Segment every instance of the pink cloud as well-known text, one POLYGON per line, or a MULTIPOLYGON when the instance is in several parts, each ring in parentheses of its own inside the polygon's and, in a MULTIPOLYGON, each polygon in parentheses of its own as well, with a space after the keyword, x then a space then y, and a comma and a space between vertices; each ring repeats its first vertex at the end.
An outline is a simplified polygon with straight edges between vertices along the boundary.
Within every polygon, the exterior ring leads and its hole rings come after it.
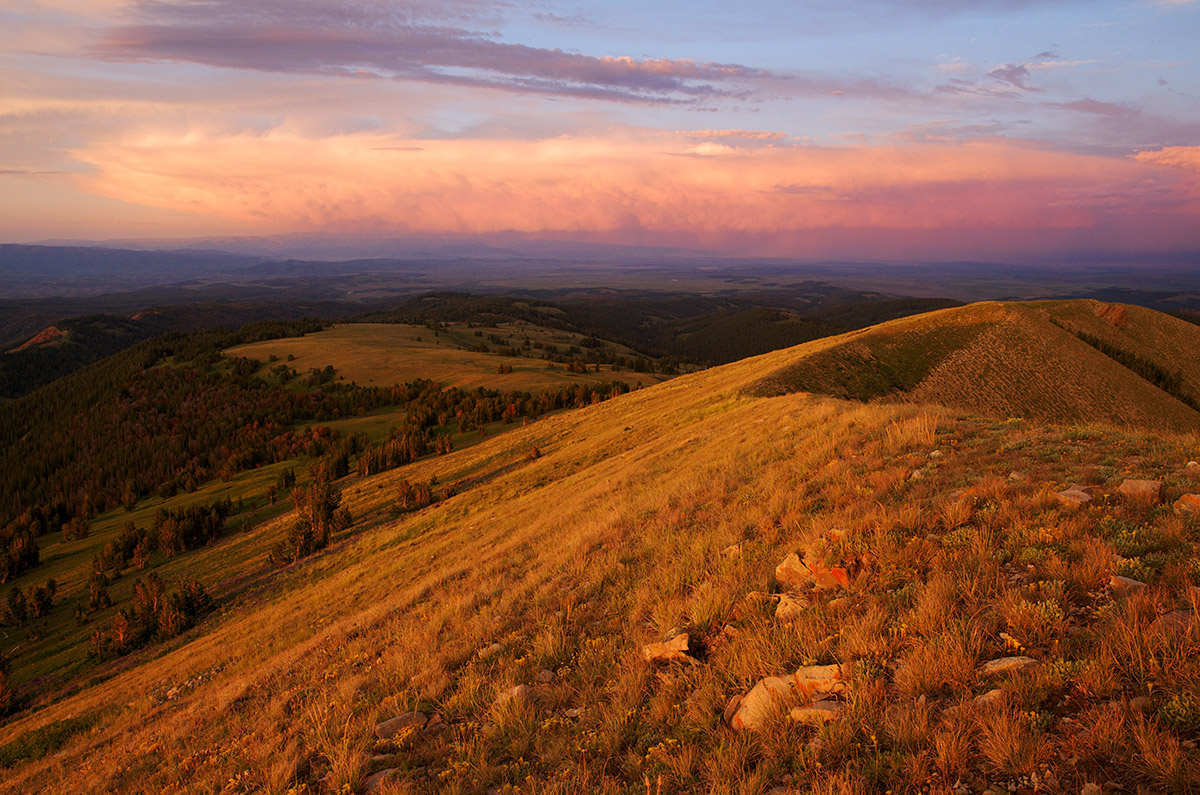
POLYGON ((1050 150, 1008 140, 873 146, 811 147, 766 144, 744 149, 714 143, 699 158, 678 155, 698 152, 694 137, 646 133, 610 139, 564 137, 541 140, 400 140, 372 133, 313 139, 275 129, 263 135, 144 136, 92 146, 74 154, 97 170, 85 185, 92 192, 117 199, 258 226, 263 231, 474 233, 504 232, 741 247, 742 253, 812 256, 853 251, 862 256, 887 256, 888 240, 956 251, 963 257, 984 241, 1010 249, 1061 241, 1162 245, 1200 245, 1194 220, 1200 212, 1200 192, 1191 171, 1163 166, 1200 163, 1193 151, 1121 159, 1050 150))

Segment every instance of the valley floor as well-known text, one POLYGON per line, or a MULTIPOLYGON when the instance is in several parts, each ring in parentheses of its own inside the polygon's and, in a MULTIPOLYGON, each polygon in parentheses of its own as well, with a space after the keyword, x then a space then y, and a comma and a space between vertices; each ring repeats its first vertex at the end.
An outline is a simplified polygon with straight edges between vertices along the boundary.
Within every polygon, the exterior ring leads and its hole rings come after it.
POLYGON ((864 405, 804 394, 748 398, 741 390, 789 360, 783 351, 675 380, 580 410, 549 417, 481 444, 357 482, 343 496, 353 516, 377 515, 394 501, 399 479, 462 484, 456 497, 376 527, 283 571, 271 584, 204 622, 166 650, 4 727, 0 744, 33 729, 90 715, 91 722, 54 754, 5 770, 4 791, 18 792, 625 792, 982 792, 988 789, 1098 793, 1109 781, 1125 791, 1200 792, 1200 621, 1196 621, 1200 518, 1171 510, 1176 497, 1200 491, 1200 439, 983 419, 909 405, 864 405), (832 719, 817 726, 790 720, 787 708, 808 703, 794 690, 752 730, 727 726, 726 706, 765 677, 841 663, 832 719), (784 599, 775 567, 793 551, 818 571, 845 572, 784 599), (690 659, 647 663, 642 647, 686 632, 690 659), (1125 478, 1161 481, 1160 499, 1135 501, 1116 491, 1125 478), (379 723, 417 710, 410 727, 380 740, 379 723), (1087 488, 1091 502, 1071 508, 1056 495, 1070 485, 1087 488), (994 674, 983 664, 1012 656, 1029 659, 994 674), (789 617, 776 617, 777 603, 796 601, 789 617), (1125 588, 1115 574, 1148 584, 1125 588))

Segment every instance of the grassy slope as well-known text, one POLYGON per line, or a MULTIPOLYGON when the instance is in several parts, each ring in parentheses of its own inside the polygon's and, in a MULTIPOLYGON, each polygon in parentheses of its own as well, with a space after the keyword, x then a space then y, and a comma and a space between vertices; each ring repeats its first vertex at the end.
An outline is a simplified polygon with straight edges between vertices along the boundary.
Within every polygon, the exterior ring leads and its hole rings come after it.
POLYGON ((1182 603, 1187 569, 1167 567, 1147 597, 1114 607, 1102 590, 1117 561, 1096 526, 1111 519, 1173 541, 1183 563, 1194 558, 1198 528, 1159 511, 1107 501, 1081 516, 1062 512, 1050 495, 1066 480, 1108 491, 1124 476, 1164 477, 1169 494, 1200 490, 1197 476, 1180 465, 1199 451, 1196 437, 1163 438, 966 419, 903 405, 865 405, 800 394, 771 398, 745 397, 744 389, 810 350, 779 352, 689 376, 582 410, 551 417, 476 446, 355 484, 345 494, 354 515, 379 515, 399 477, 463 483, 464 492, 446 502, 368 530, 356 539, 285 572, 240 607, 210 620, 162 655, 4 727, 0 741, 72 715, 103 711, 103 721, 55 756, 9 771, 13 792, 283 791, 330 774, 328 791, 357 786, 371 769, 402 767, 395 791, 641 791, 643 777, 663 776, 664 792, 761 792, 789 779, 804 791, 847 791, 1009 780, 1048 769, 1068 792, 1090 780, 1149 781, 1176 791, 1197 771, 1196 751, 1181 747, 1179 733, 1137 718, 1122 699, 1131 695, 1200 692, 1200 636, 1163 646, 1142 638, 1155 612, 1182 603), (845 718, 821 730, 821 747, 807 745, 813 730, 779 725, 767 735, 737 735, 719 724, 724 702, 764 675, 783 673, 801 664, 856 659, 864 663, 845 718), (785 553, 840 528, 849 548, 872 555, 845 604, 813 607, 792 625, 782 625, 743 597, 770 586, 772 569, 785 553), (1077 674, 1082 686, 1046 674, 995 683, 973 676, 974 663, 1006 654, 1000 630, 1023 635, 1031 654, 1077 674), (706 665, 658 676, 641 661, 639 648, 675 625, 709 642, 706 665), (450 727, 391 748, 372 745, 375 721, 412 708, 441 711, 450 727), (532 677, 542 666, 559 671, 532 708, 493 708, 495 693, 532 677), (1025 607, 1057 601, 1082 633, 1066 633, 1066 619, 1028 626, 1025 607), (968 705, 952 719, 946 710, 998 684, 1007 694, 998 714, 968 705), (947 493, 978 484, 980 499, 964 507, 947 493), (486 661, 475 653, 496 640, 505 650, 486 661), (1073 724, 1057 722, 1065 687, 1073 724), (1014 468, 1030 475, 1022 485, 1004 478, 1014 468), (1141 746, 1140 759, 1112 749, 1141 746), (396 754, 372 763, 370 749, 396 754), (726 625, 737 633, 719 645, 726 625))
MULTIPOLYGON (((428 377, 446 386, 531 391, 567 384, 618 380, 649 385, 663 380, 663 376, 615 371, 603 364, 599 373, 572 374, 560 364, 548 369, 546 362, 536 358, 510 357, 465 350, 482 343, 495 350, 495 346, 485 335, 500 334, 517 346, 527 333, 532 340, 552 343, 564 348, 578 343, 582 335, 558 332, 526 324, 474 329, 468 331, 464 325, 453 325, 438 338, 428 327, 393 324, 348 324, 302 337, 266 341, 230 349, 227 353, 266 361, 272 353, 283 362, 289 353, 297 357, 287 364, 301 373, 332 364, 341 375, 360 384, 385 386, 428 377), (496 374, 499 364, 511 365, 514 372, 501 376, 496 374), (473 336, 476 329, 484 333, 484 338, 473 336)), ((274 363, 264 365, 264 373, 274 363)))
POLYGON ((1060 423, 1097 422, 1165 430, 1193 430, 1200 427, 1200 414, 1077 338, 1071 330, 1082 330, 1171 370, 1182 369, 1186 387, 1200 397, 1200 332, 1192 325, 1155 311, 1128 306, 1128 324, 1119 329, 1092 311, 1104 305, 1093 301, 1019 303, 983 303, 906 318, 829 340, 806 349, 809 353, 764 379, 754 390, 765 395, 802 390, 862 399, 908 399, 917 402, 933 402, 1001 418, 1013 416, 1060 423))

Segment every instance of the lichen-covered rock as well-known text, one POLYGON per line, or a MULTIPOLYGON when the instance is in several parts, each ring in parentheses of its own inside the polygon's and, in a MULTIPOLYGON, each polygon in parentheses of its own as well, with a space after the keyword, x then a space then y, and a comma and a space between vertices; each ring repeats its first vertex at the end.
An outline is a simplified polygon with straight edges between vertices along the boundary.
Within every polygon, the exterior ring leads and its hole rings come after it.
POLYGON ((1183 494, 1173 505, 1173 509, 1176 514, 1191 516, 1200 516, 1200 494, 1183 494))

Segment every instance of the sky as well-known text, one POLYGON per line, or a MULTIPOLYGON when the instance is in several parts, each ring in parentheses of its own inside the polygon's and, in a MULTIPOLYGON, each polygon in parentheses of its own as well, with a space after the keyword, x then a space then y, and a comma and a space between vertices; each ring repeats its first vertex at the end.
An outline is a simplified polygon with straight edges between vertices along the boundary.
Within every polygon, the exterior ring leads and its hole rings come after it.
POLYGON ((727 255, 888 260, 1128 258, 1200 250, 1200 0, 833 0, 501 2, 470 0, 0 0, 0 242, 305 234, 353 237, 511 234, 560 240, 680 247, 727 255))

